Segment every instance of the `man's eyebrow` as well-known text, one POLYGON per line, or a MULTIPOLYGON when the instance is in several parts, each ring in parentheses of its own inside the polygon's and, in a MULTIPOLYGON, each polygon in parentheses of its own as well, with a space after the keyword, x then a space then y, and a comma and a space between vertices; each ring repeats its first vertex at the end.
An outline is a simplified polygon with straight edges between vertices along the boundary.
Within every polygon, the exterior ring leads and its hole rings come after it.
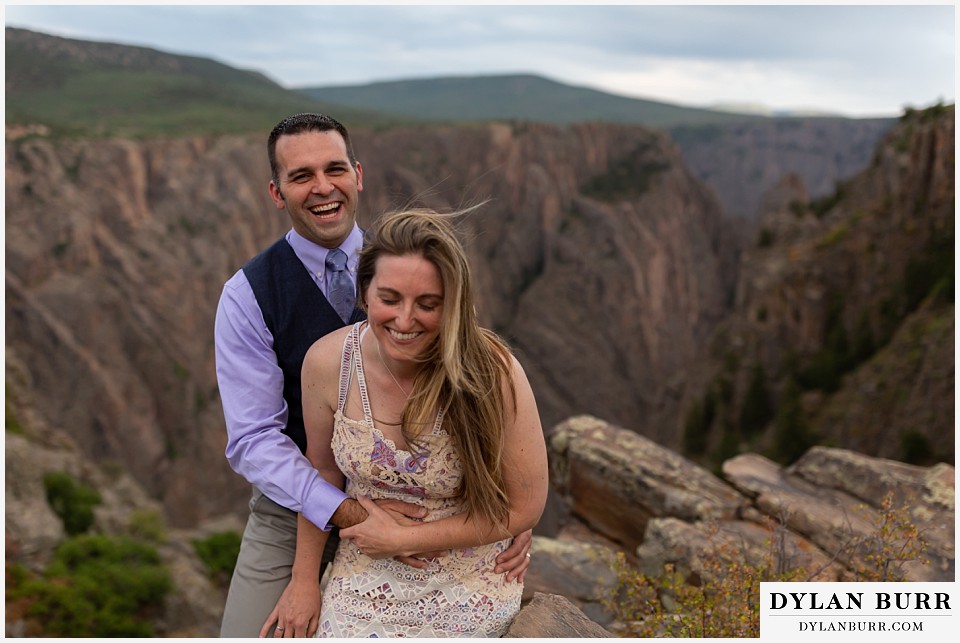
MULTIPOLYGON (((291 177, 301 173, 312 173, 315 171, 313 166, 307 165, 295 167, 288 170, 284 176, 291 177)), ((352 167, 348 160, 334 160, 327 163, 322 170, 326 171, 330 169, 348 168, 352 167)))
POLYGON ((290 177, 294 176, 294 175, 306 172, 311 172, 312 170, 307 166, 302 166, 296 167, 290 169, 286 172, 285 176, 290 177))

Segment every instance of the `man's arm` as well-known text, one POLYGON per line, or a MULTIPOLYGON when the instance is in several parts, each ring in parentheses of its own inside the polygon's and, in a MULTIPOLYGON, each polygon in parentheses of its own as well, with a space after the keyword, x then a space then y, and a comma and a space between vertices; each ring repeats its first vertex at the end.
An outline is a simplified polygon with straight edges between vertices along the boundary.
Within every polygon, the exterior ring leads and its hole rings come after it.
POLYGON ((278 504, 300 513, 322 529, 329 529, 331 516, 347 496, 323 479, 290 438, 282 433, 287 417, 287 407, 282 395, 283 375, 273 351, 273 339, 264 321, 249 283, 241 271, 225 284, 218 307, 215 325, 216 366, 228 437, 226 456, 232 468, 278 504))

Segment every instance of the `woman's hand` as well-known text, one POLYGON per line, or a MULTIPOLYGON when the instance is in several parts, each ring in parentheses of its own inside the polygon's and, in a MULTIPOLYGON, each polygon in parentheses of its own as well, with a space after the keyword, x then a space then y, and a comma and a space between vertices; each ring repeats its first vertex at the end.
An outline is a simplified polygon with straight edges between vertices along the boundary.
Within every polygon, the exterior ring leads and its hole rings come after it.
POLYGON ((341 529, 340 533, 341 539, 350 539, 350 546, 356 547, 365 555, 375 559, 380 559, 396 557, 409 557, 416 553, 416 549, 405 542, 410 536, 410 532, 416 527, 401 525, 389 514, 372 500, 361 496, 356 499, 368 513, 367 519, 360 523, 346 529, 341 529))
POLYGON ((508 549, 501 553, 496 559, 495 573, 506 573, 506 582, 515 581, 522 583, 526 572, 531 563, 530 549, 532 542, 532 530, 527 530, 517 535, 508 549))
POLYGON ((262 638, 266 637, 271 627, 276 623, 273 638, 306 638, 313 637, 318 628, 321 602, 321 593, 319 584, 315 579, 312 583, 308 581, 300 583, 291 580, 264 624, 259 635, 262 638))

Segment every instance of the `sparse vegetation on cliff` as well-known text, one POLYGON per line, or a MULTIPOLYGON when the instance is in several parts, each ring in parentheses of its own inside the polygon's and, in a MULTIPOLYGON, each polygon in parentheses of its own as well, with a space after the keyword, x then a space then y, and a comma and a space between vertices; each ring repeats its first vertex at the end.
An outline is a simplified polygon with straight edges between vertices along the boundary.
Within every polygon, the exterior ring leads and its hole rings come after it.
POLYGON ((227 584, 234 570, 241 545, 241 535, 234 531, 225 531, 213 534, 206 538, 193 540, 194 549, 201 560, 206 566, 212 578, 223 585, 227 584))
POLYGON ((683 441, 686 454, 714 465, 738 452, 756 450, 786 465, 815 441, 918 464, 953 461, 953 441, 934 450, 935 436, 952 436, 952 397, 923 392, 932 388, 915 382, 948 379, 943 391, 952 388, 952 343, 949 332, 936 332, 927 320, 952 320, 954 297, 954 263, 953 108, 941 106, 907 114, 876 151, 874 164, 859 174, 837 184, 833 193, 806 204, 790 199, 773 208, 760 225, 758 247, 741 269, 741 289, 735 306, 712 343, 712 380, 705 379, 685 406, 683 441), (721 376, 732 386, 731 403, 717 406, 711 415, 704 412, 721 376), (739 364, 729 366, 730 345, 738 346, 739 364), (763 381, 758 380, 755 363, 764 368, 763 381))
POLYGON ((86 532, 92 526, 94 519, 93 507, 101 503, 100 495, 96 490, 74 480, 72 476, 64 472, 49 472, 43 478, 48 503, 53 510, 62 520, 66 533, 73 536, 86 532))
MULTIPOLYGON (((824 570, 796 566, 783 551, 782 526, 773 528, 763 561, 747 561, 742 551, 728 543, 719 543, 699 554, 699 567, 696 573, 683 573, 674 564, 668 564, 659 576, 644 575, 620 553, 614 567, 618 580, 616 586, 605 593, 602 601, 615 620, 614 630, 624 637, 759 638, 760 583, 809 581, 824 570)), ((892 494, 887 494, 881 505, 880 517, 873 533, 864 539, 851 533, 842 542, 842 549, 865 552, 847 580, 866 582, 898 581, 903 579, 903 565, 920 559, 927 546, 918 528, 910 521, 908 507, 895 507, 892 494)))
POLYGON ((22 566, 7 567, 8 600, 21 601, 20 609, 33 621, 27 632, 31 636, 98 637, 148 637, 154 635, 149 616, 162 606, 163 599, 172 588, 172 581, 156 550, 147 545, 125 537, 113 538, 101 535, 79 535, 64 541, 57 549, 54 560, 46 569, 42 577, 35 577, 22 566))

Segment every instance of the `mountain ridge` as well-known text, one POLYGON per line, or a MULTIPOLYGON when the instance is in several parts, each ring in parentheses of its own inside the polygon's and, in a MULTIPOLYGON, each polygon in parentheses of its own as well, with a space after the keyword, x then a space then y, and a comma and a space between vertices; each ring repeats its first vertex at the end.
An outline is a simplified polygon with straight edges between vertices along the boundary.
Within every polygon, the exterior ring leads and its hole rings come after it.
MULTIPOLYGON (((305 95, 350 107, 369 109, 387 104, 392 113, 431 120, 456 121, 515 119, 562 124, 595 120, 616 123, 629 123, 667 129, 678 126, 715 125, 753 122, 794 117, 788 112, 759 113, 755 110, 717 109, 687 106, 651 98, 638 98, 556 80, 539 74, 517 73, 403 79, 357 84, 320 86, 312 85, 293 88, 305 95)), ((805 114, 806 118, 849 119, 839 114, 805 114)))
POLYGON ((438 111, 433 123, 459 124, 469 110, 483 106, 477 95, 494 94, 502 121, 548 122, 566 126, 587 119, 663 128, 679 145, 686 163, 698 178, 715 191, 727 216, 754 221, 761 196, 786 173, 801 175, 813 197, 828 195, 836 183, 866 165, 877 141, 896 119, 780 118, 734 115, 617 96, 590 89, 573 87, 535 75, 443 78, 421 82, 446 87, 447 107, 439 100, 424 101, 424 95, 401 80, 387 85, 416 101, 406 114, 394 109, 396 101, 388 95, 371 105, 372 109, 322 102, 280 86, 259 73, 232 69, 218 62, 123 45, 80 41, 7 27, 6 123, 8 139, 27 136, 160 138, 222 133, 255 133, 261 136, 282 117, 298 111, 327 111, 351 127, 375 127, 382 131, 406 124, 432 125, 427 114, 421 113, 425 104, 438 111), (616 109, 604 116, 602 106, 612 104, 616 109))

